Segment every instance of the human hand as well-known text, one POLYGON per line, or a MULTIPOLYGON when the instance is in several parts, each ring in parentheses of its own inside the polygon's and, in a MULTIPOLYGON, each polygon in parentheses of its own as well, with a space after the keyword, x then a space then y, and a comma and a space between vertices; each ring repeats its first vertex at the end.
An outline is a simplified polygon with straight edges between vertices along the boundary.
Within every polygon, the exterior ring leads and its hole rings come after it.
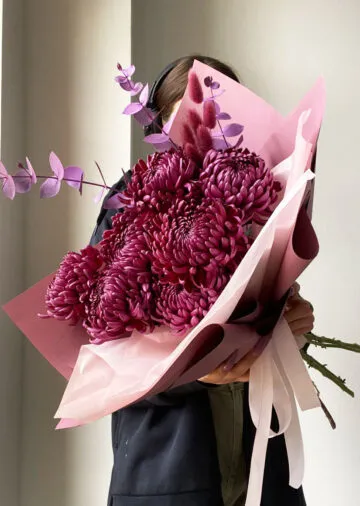
POLYGON ((238 362, 238 352, 234 352, 227 360, 211 373, 199 379, 200 382, 209 384, 220 385, 238 382, 249 382, 250 369, 253 364, 261 354, 268 343, 268 339, 264 337, 261 337, 256 345, 243 357, 238 362))
MULTIPOLYGON (((205 383, 219 385, 237 382, 245 382, 249 381, 250 369, 253 364, 261 354, 268 342, 265 338, 261 338, 255 347, 239 361, 237 361, 237 352, 231 355, 228 360, 219 366, 216 370, 202 378, 198 381, 205 383)), ((314 325, 314 316, 313 309, 310 303, 301 297, 299 293, 300 287, 296 282, 293 288, 293 293, 289 298, 285 309, 284 316, 294 336, 300 336, 312 330, 314 325)))
POLYGON ((284 316, 294 336, 300 336, 309 332, 311 332, 314 326, 314 312, 312 306, 309 302, 302 298, 299 293, 300 287, 297 283, 293 287, 294 293, 289 298, 285 309, 284 316))

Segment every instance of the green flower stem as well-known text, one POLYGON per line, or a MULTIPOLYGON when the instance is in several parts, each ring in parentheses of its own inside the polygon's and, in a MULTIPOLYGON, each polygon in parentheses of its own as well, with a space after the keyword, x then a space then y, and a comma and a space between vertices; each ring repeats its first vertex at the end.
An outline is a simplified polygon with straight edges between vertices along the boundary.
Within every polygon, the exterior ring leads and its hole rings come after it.
POLYGON ((340 388, 345 392, 352 397, 355 396, 353 391, 346 386, 345 380, 331 372, 326 366, 327 365, 322 364, 313 357, 309 355, 303 350, 301 350, 302 357, 309 367, 313 368, 319 371, 322 375, 330 380, 336 384, 340 388))
POLYGON ((310 344, 324 348, 332 348, 343 349, 349 351, 355 352, 356 353, 360 353, 360 344, 354 343, 350 343, 339 340, 340 339, 329 338, 322 336, 317 336, 311 332, 306 334, 305 333, 305 337, 310 344))
POLYGON ((321 405, 321 408, 329 422, 332 429, 335 430, 336 428, 336 423, 333 417, 327 407, 319 396, 319 400, 321 405))
POLYGON ((337 429, 336 428, 336 423, 333 417, 327 407, 322 400, 320 395, 320 391, 314 381, 313 383, 315 389, 316 389, 318 397, 320 402, 321 408, 323 412, 328 420, 333 430, 337 429))

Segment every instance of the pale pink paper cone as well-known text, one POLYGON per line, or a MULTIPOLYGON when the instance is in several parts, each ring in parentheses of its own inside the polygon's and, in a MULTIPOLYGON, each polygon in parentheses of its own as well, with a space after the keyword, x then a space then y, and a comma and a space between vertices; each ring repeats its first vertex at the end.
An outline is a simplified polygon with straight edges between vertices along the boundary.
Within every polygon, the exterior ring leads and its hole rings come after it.
POLYGON ((288 290, 294 282, 318 254, 319 250, 319 245, 317 237, 304 205, 299 212, 293 233, 288 243, 280 269, 276 285, 276 290, 272 293, 275 299, 288 290))
MULTIPOLYGON (((249 89, 217 71, 198 61, 194 61, 193 70, 197 75, 203 88, 204 98, 210 96, 210 90, 203 85, 203 80, 210 74, 214 80, 220 83, 220 88, 226 91, 216 99, 222 110, 231 114, 231 120, 222 122, 223 126, 229 123, 236 122, 245 126, 244 135, 246 147, 251 151, 259 152, 269 137, 274 131, 278 131, 283 124, 284 120, 280 113, 249 89)), ((196 109, 202 116, 202 104, 196 104, 190 99, 188 87, 187 88, 170 130, 170 137, 177 143, 181 144, 182 138, 182 127, 183 123, 188 123, 188 119, 187 114, 189 109, 196 109)))
POLYGON ((310 118, 304 123, 303 138, 311 144, 314 152, 320 130, 321 125, 325 110, 326 95, 325 92, 325 83, 323 78, 319 78, 315 84, 291 113, 281 121, 281 124, 278 130, 274 128, 273 132, 268 138, 265 144, 260 150, 265 152, 267 159, 272 167, 278 164, 285 158, 289 156, 294 148, 296 136, 296 131, 299 120, 304 111, 311 110, 310 118))
MULTIPOLYGON (((204 79, 210 75, 220 84, 220 88, 226 91, 216 99, 222 110, 231 114, 231 119, 221 122, 222 128, 228 123, 238 123, 244 125, 244 146, 262 156, 271 169, 293 152, 299 118, 303 111, 311 109, 311 116, 305 125, 304 138, 315 147, 325 107, 325 91, 324 80, 320 78, 290 115, 285 118, 268 103, 244 86, 228 77, 200 62, 195 60, 192 70, 198 75, 205 97, 210 96, 210 91, 203 83, 204 79)), ((194 104, 189 97, 188 87, 172 124, 170 135, 175 142, 181 143, 182 137, 182 124, 188 122, 187 115, 189 109, 195 109, 202 115, 202 105, 194 104)))

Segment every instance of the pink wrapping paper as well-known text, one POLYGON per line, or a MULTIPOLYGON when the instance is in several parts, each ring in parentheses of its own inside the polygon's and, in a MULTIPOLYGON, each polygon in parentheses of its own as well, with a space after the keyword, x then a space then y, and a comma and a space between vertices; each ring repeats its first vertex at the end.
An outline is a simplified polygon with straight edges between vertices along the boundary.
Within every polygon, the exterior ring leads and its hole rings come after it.
MULTIPOLYGON (((241 297, 253 298, 259 295, 269 273, 278 272, 284 260, 283 255, 293 231, 308 183, 313 177, 312 171, 305 171, 298 179, 291 189, 287 189, 284 198, 272 215, 213 307, 199 325, 181 340, 176 338, 164 328, 147 335, 133 333, 131 338, 98 345, 83 344, 87 336, 81 327, 69 327, 68 323, 34 318, 34 314, 44 312, 43 293, 49 278, 41 282, 4 307, 6 311, 52 364, 66 377, 74 362, 77 346, 79 350, 77 361, 58 411, 56 417, 76 420, 76 424, 93 421, 122 407, 181 383, 195 380, 212 370, 230 355, 237 348, 241 357, 252 348, 259 338, 255 332, 246 326, 242 326, 240 335, 238 326, 228 324, 225 328, 224 337, 214 351, 198 362, 184 375, 188 365, 204 342, 204 335, 200 332, 210 324, 225 325, 241 297), (64 347, 60 353, 59 344, 64 347)), ((297 164, 302 157, 304 167, 307 163, 309 143, 299 142, 293 158, 297 164)), ((295 280, 290 272, 280 272, 277 277, 282 279, 286 290, 295 280)), ((302 268, 312 260, 294 256, 291 262, 292 266, 300 264, 302 268)), ((291 173, 292 163, 291 159, 287 165, 291 173)))
MULTIPOLYGON (((311 117, 304 127, 304 138, 315 147, 325 107, 325 86, 323 78, 319 78, 315 84, 292 112, 285 118, 269 104, 246 87, 196 60, 193 67, 201 82, 210 74, 214 80, 220 83, 220 88, 226 91, 216 99, 222 110, 231 113, 231 118, 228 123, 236 122, 245 125, 244 136, 244 146, 260 154, 271 168, 290 156, 293 150, 299 118, 303 111, 311 109, 311 117)), ((187 113, 190 108, 197 109, 201 112, 202 105, 197 105, 192 102, 187 89, 172 125, 169 136, 176 142, 181 142, 181 125, 187 121, 187 113)), ((203 86, 204 97, 209 96, 209 89, 203 86)), ((221 124, 226 125, 226 121, 221 124)))
MULTIPOLYGON (((257 237, 254 243, 215 304, 198 326, 181 339, 170 334, 166 328, 160 328, 151 334, 143 335, 134 332, 130 338, 106 343, 100 346, 87 344, 87 336, 81 326, 70 327, 64 322, 36 318, 36 314, 44 312, 44 293, 50 277, 45 279, 6 305, 4 310, 45 357, 69 382, 55 417, 62 419, 58 427, 63 428, 91 422, 120 408, 170 388, 198 379, 215 368, 237 349, 239 358, 247 353, 260 339, 253 326, 243 322, 227 323, 239 301, 256 299, 260 305, 281 298, 316 255, 318 251, 318 243, 305 207, 314 176, 309 169, 315 149, 324 110, 324 82, 320 79, 291 115, 285 118, 249 90, 211 69, 211 75, 227 92, 217 99, 223 111, 231 111, 233 121, 245 124, 244 145, 264 158, 284 185, 283 199, 257 237)), ((268 437, 275 437, 270 430, 271 408, 275 406, 280 421, 280 433, 284 433, 289 458, 290 486, 300 487, 303 476, 303 451, 295 398, 303 410, 319 407, 318 398, 299 353, 297 345, 284 319, 280 318, 271 335, 265 336, 269 343, 250 371, 250 411, 257 430, 246 506, 259 506, 268 437)), ((186 92, 169 134, 177 142, 181 125, 186 118, 188 108, 193 106, 186 92)), ((209 68, 195 61, 194 68, 201 80, 209 74, 209 68)))
POLYGON ((45 294, 48 286, 54 275, 51 274, 15 298, 4 306, 5 311, 23 333, 58 372, 67 379, 69 379, 73 371, 81 346, 88 343, 88 337, 86 333, 78 327, 70 326, 66 324, 54 325, 54 320, 50 319, 40 319, 37 315, 46 313, 45 300, 45 294))

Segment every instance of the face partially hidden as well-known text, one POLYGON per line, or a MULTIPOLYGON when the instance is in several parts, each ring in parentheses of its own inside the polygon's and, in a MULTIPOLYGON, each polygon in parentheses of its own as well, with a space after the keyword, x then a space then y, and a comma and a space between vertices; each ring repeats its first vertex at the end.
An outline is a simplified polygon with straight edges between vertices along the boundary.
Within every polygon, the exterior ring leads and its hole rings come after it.
POLYGON ((171 110, 170 116, 166 117, 165 116, 162 120, 163 125, 165 125, 167 123, 168 123, 172 122, 180 106, 181 102, 181 99, 174 104, 174 105, 171 110))

